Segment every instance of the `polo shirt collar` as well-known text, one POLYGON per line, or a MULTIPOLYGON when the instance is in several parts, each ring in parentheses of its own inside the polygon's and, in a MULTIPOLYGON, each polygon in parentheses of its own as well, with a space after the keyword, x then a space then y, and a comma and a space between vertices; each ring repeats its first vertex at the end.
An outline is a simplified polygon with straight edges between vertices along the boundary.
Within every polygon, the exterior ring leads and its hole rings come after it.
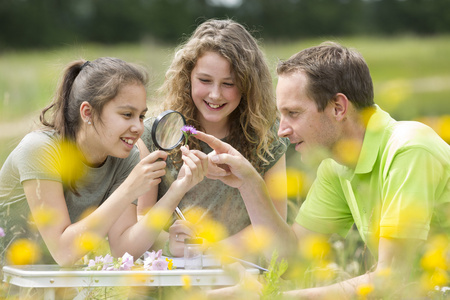
POLYGON ((381 109, 378 105, 375 105, 375 111, 370 118, 366 128, 366 130, 360 155, 354 173, 357 174, 362 174, 369 173, 372 171, 380 151, 379 150, 383 139, 383 135, 384 131, 388 125, 393 120, 389 114, 381 109))

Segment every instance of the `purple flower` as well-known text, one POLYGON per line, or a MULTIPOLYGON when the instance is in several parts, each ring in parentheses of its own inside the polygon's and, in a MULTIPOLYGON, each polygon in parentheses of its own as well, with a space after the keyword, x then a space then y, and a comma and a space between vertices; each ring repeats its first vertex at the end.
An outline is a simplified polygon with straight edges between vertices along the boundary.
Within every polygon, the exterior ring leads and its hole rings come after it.
POLYGON ((188 125, 186 125, 182 127, 181 130, 183 133, 185 137, 185 145, 187 145, 189 137, 192 135, 196 135, 197 133, 197 129, 196 131, 195 127, 188 125))
POLYGON ((106 255, 104 259, 102 256, 96 256, 94 260, 90 258, 87 269, 90 270, 105 270, 108 266, 112 264, 112 258, 110 255, 106 255))
MULTIPOLYGON (((134 261, 133 256, 126 252, 122 257, 118 258, 113 258, 109 253, 104 256, 96 256, 95 259, 90 259, 87 266, 84 270, 104 270, 108 271, 127 270, 131 270, 135 265, 134 261)), ((172 268, 171 263, 173 264, 171 260, 163 259, 162 256, 162 250, 156 252, 154 251, 150 252, 148 251, 144 253, 144 269, 149 270, 166 270, 172 268)), ((142 265, 142 261, 139 259, 135 264, 142 265)))
POLYGON ((120 270, 131 270, 131 269, 134 265, 134 261, 133 256, 128 253, 125 253, 121 259, 122 265, 120 266, 120 270))
POLYGON ((156 252, 155 251, 149 252, 147 251, 144 255, 144 268, 147 270, 167 270, 168 268, 169 262, 163 259, 162 258, 162 250, 160 250, 156 252))
POLYGON ((144 261, 153 261, 160 258, 162 254, 162 250, 161 249, 156 252, 154 251, 151 252, 147 251, 144 254, 144 261))
POLYGON ((4 237, 5 236, 5 232, 3 228, 0 227, 0 237, 4 237))
POLYGON ((165 260, 159 259, 154 261, 148 270, 158 271, 161 270, 167 270, 169 262, 165 260))

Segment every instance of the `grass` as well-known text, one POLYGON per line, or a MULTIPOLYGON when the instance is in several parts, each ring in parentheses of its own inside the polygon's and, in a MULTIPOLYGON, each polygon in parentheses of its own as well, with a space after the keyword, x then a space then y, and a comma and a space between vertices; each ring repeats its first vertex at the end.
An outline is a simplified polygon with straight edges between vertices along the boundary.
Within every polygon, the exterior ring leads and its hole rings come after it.
MULTIPOLYGON (((61 48, 37 51, 14 51, 0 54, 0 115, 2 122, 9 121, 22 117, 43 107, 51 98, 63 66, 71 60, 82 58, 92 60, 100 56, 114 56, 144 65, 150 72, 153 84, 150 88, 150 92, 162 83, 163 77, 173 54, 174 45, 143 44, 109 46, 95 45, 69 45, 61 48)), ((278 59, 285 59, 301 49, 314 45, 326 40, 335 40, 347 46, 356 48, 361 52, 368 62, 373 78, 376 92, 383 88, 387 82, 400 79, 412 82, 422 79, 431 78, 441 78, 450 82, 450 45, 450 36, 442 36, 423 38, 406 36, 395 38, 371 38, 367 37, 353 38, 321 38, 298 41, 292 41, 281 44, 262 44, 267 56, 276 82, 274 70, 278 59)), ((437 91, 420 92, 420 99, 434 99, 435 94, 445 90, 444 96, 436 97, 439 104, 441 99, 446 100, 450 94, 450 84, 441 83, 437 91)), ((436 113, 440 113, 439 105, 430 105, 436 108, 436 113)), ((381 103, 386 100, 377 98, 381 103)), ((411 100, 415 96, 410 94, 411 100)))

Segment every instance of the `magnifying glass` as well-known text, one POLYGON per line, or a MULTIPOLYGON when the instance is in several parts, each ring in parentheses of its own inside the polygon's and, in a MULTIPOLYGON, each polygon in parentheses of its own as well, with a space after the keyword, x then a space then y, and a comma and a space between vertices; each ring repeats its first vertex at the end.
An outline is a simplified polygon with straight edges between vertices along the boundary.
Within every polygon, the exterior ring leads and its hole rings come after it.
POLYGON ((172 110, 168 110, 161 113, 156 119, 153 124, 151 134, 153 142, 158 148, 162 150, 169 151, 175 148, 183 141, 184 137, 183 133, 181 129, 186 123, 184 116, 180 113, 176 111, 172 110))
MULTIPOLYGON (((175 148, 183 141, 184 137, 182 130, 181 132, 182 127, 186 125, 185 117, 180 113, 176 111, 172 110, 168 110, 161 113, 156 119, 153 124, 151 133, 153 142, 158 148, 162 150, 169 151, 175 148)), ((175 212, 179 219, 186 220, 183 214, 177 206, 175 212)))

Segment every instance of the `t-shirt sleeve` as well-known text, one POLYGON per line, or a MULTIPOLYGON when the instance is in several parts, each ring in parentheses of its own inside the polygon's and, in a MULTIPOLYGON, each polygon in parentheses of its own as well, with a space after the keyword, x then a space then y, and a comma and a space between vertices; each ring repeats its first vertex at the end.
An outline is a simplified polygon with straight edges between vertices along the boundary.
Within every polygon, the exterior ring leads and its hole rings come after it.
POLYGON ((325 234, 337 233, 342 236, 345 237, 352 226, 354 221, 350 210, 343 194, 339 179, 332 167, 331 160, 324 160, 319 167, 316 179, 313 183, 304 202, 301 207, 295 221, 300 225, 312 231, 325 234))
POLYGON ((37 132, 32 132, 24 137, 20 144, 17 147, 14 159, 14 163, 17 167, 21 183, 27 180, 39 179, 46 180, 52 180, 62 182, 62 179, 60 174, 61 166, 61 155, 58 144, 49 136, 43 133, 37 132))
POLYGON ((414 147, 415 148, 407 148, 397 153, 388 169, 385 170, 385 182, 382 193, 383 201, 380 224, 380 236, 392 238, 410 238, 426 240, 428 233, 435 203, 435 197, 439 192, 441 179, 445 172, 444 168, 440 162, 426 149, 414 147))

